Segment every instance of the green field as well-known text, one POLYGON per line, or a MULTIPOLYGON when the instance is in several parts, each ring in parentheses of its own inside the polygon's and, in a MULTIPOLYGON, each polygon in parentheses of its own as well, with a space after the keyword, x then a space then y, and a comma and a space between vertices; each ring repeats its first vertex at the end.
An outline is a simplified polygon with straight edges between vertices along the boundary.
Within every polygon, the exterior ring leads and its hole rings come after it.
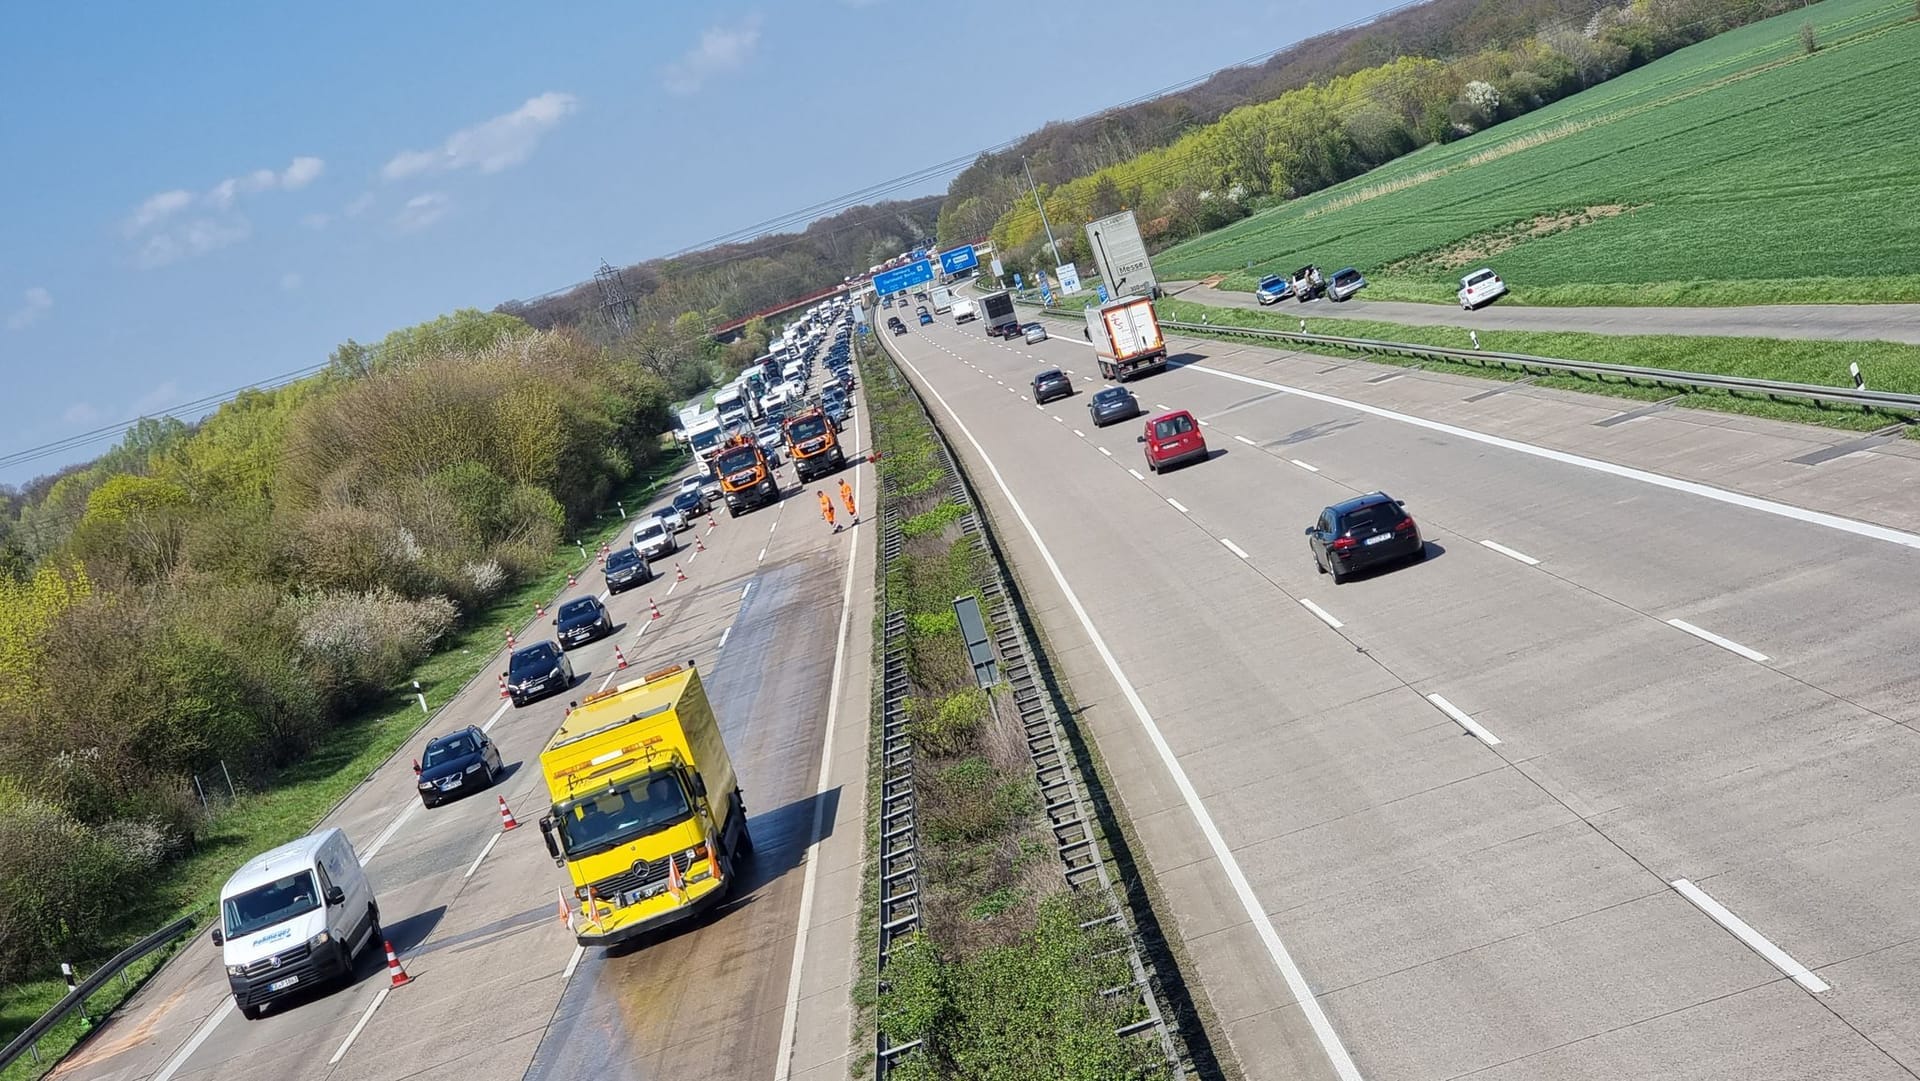
POLYGON ((1224 287, 1250 289, 1257 276, 1316 262, 1328 271, 1352 264, 1369 276, 1371 298, 1451 302, 1461 273, 1491 264, 1514 286, 1509 303, 1569 305, 1920 301, 1920 85, 1920 19, 1911 0, 1827 0, 1799 11, 1726 33, 1515 120, 1443 146, 1429 146, 1354 180, 1266 211, 1160 253, 1154 263, 1163 281, 1228 273, 1224 287), (1798 34, 1804 21, 1816 27, 1819 51, 1805 55, 1798 34))

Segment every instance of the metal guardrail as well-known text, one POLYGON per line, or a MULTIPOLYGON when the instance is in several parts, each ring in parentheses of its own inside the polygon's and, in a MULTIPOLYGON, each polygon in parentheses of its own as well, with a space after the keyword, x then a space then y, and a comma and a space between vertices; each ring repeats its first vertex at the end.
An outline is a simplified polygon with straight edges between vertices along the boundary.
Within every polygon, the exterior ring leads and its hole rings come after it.
MULTIPOLYGON (((1165 330, 1241 336, 1273 341, 1332 346, 1365 353, 1523 370, 1530 374, 1564 373, 1688 390, 1706 390, 1812 402, 1818 405, 1840 405, 1910 417, 1920 417, 1920 395, 1759 379, 1473 349, 1465 349, 1293 332, 1220 323, 1197 323, 1163 320, 1160 325, 1165 330)), ((1043 314, 1078 320, 1083 317, 1078 309, 1042 308, 1043 314)))
MULTIPOLYGON (((1019 719, 1063 878, 1070 889, 1100 898, 1105 913, 1082 924, 1084 930, 1112 924, 1120 929, 1131 979, 1101 992, 1108 1000, 1132 1002, 1136 1018, 1115 1031, 1120 1037, 1153 1038, 1176 1081, 1189 1077, 1160 1003, 1157 975, 1146 965, 1137 936, 1109 873, 1101 845, 1100 819, 1091 806, 1059 717, 1031 655, 1036 648, 1017 613, 1013 587, 968 484, 944 438, 935 427, 935 447, 952 481, 951 498, 966 510, 957 522, 962 533, 988 557, 989 580, 980 584, 1002 678, 1019 719)), ((920 913, 911 747, 906 732, 905 613, 888 610, 883 624, 879 970, 884 983, 884 968, 895 941, 918 928, 920 913)), ((916 1041, 890 1047, 884 1032, 876 1032, 875 1081, 885 1081, 892 1066, 920 1044, 916 1041)), ((897 558, 905 545, 897 513, 884 514, 881 556, 883 567, 897 558)), ((905 382, 896 365, 889 362, 882 377, 905 382)))
POLYGON ((24 1055, 31 1055, 35 1062, 39 1063, 38 1042, 51 1029, 76 1010, 84 1012, 84 1003, 114 976, 123 976, 126 968, 192 930, 198 917, 189 914, 117 953, 84 981, 76 986, 53 1007, 32 1023, 0 1052, 0 1069, 4 1069, 24 1055))

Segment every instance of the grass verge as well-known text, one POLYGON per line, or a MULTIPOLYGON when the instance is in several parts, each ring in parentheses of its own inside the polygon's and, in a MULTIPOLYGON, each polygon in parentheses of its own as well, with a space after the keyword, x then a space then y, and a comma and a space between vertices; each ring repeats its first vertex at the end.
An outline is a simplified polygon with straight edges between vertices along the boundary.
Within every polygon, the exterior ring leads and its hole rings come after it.
MULTIPOLYGON (((992 1077, 999 1081, 1088 1081, 1159 1076, 1152 1047, 1114 1036, 1114 1028, 1133 1019, 1099 993, 1131 978, 1112 928, 1085 930, 1085 899, 1067 891, 1047 834, 1023 734, 1009 705, 976 687, 952 610, 955 596, 977 592, 990 571, 985 550, 959 529, 960 508, 931 421, 890 361, 871 356, 863 373, 882 481, 880 499, 907 524, 902 552, 881 569, 879 619, 889 610, 906 613, 909 730, 915 757, 915 800, 923 894, 919 935, 896 946, 887 968, 887 988, 859 998, 865 1036, 880 1028, 895 1045, 919 1039, 922 1047, 894 1064, 891 1077, 916 1081, 948 1077, 992 1077)), ((860 939, 864 971, 873 977, 877 938, 865 925, 860 939)), ((877 799, 867 823, 870 848, 877 840, 877 799)), ((870 925, 875 906, 868 905, 862 919, 870 925)))
MULTIPOLYGON (((145 901, 127 910, 123 931, 108 947, 115 951, 183 914, 210 912, 222 884, 241 860, 307 833, 387 759, 408 742, 487 667, 501 647, 505 628, 525 629, 537 603, 552 598, 564 588, 568 573, 580 570, 582 546, 589 554, 627 524, 610 508, 592 527, 579 530, 580 545, 556 549, 544 574, 525 581, 470 617, 444 647, 426 660, 411 677, 419 681, 430 712, 424 716, 410 693, 402 694, 386 712, 368 714, 333 728, 306 758, 280 771, 269 788, 242 792, 211 819, 189 853, 164 868, 151 882, 145 901)), ((10 1039, 57 1002, 67 990, 58 978, 0 988, 0 1043, 10 1039)), ((40 1066, 27 1057, 0 1073, 0 1081, 28 1081, 41 1075, 90 1031, 72 1016, 40 1040, 40 1066)), ((193 934, 131 967, 126 985, 114 980, 89 1000, 89 1010, 96 1019, 114 1010, 174 953, 200 940, 193 934)), ((618 499, 640 508, 686 461, 685 452, 677 447, 618 492, 618 499)))
MULTIPOLYGON (((1608 335, 1572 332, 1540 332, 1476 329, 1483 350, 1850 388, 1849 362, 1858 363, 1874 389, 1920 394, 1920 346, 1883 342, 1838 342, 1668 335, 1608 335)), ((1886 413, 1790 402, 1719 392, 1683 393, 1674 405, 1854 430, 1878 430, 1895 418, 1886 413)), ((1308 333, 1457 348, 1470 348, 1469 327, 1420 326, 1347 319, 1307 318, 1308 333)), ((1246 327, 1298 332, 1299 315, 1217 307, 1169 298, 1156 306, 1164 320, 1246 327)), ((1641 400, 1664 400, 1675 396, 1674 389, 1569 375, 1536 377, 1535 385, 1641 400)), ((1523 378, 1523 372, 1468 364, 1367 355, 1373 362, 1458 372, 1507 382, 1523 378)), ((1360 354, 1333 346, 1278 341, 1275 347, 1339 356, 1360 354)))

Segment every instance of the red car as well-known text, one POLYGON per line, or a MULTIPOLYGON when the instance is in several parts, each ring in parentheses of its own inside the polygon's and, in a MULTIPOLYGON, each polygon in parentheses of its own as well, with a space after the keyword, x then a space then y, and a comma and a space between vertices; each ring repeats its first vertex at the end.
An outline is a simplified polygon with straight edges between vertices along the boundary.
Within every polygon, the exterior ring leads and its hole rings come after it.
POLYGON ((1145 459, 1149 470, 1156 472, 1191 461, 1204 460, 1208 455, 1208 449, 1199 424, 1189 411, 1175 410, 1147 420, 1144 434, 1136 440, 1145 445, 1145 459))

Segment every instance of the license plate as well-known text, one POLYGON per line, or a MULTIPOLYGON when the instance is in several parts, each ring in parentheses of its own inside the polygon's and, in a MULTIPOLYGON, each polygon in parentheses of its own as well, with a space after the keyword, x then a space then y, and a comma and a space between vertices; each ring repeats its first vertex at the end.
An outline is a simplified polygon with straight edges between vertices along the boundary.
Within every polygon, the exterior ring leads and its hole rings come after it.
POLYGON ((281 980, 273 982, 267 986, 267 991, 272 992, 279 991, 295 985, 299 981, 299 976, 290 976, 281 980))
POLYGON ((1394 535, 1390 533, 1384 533, 1368 538, 1364 543, 1367 545, 1373 545, 1383 543, 1392 540, 1394 535))

